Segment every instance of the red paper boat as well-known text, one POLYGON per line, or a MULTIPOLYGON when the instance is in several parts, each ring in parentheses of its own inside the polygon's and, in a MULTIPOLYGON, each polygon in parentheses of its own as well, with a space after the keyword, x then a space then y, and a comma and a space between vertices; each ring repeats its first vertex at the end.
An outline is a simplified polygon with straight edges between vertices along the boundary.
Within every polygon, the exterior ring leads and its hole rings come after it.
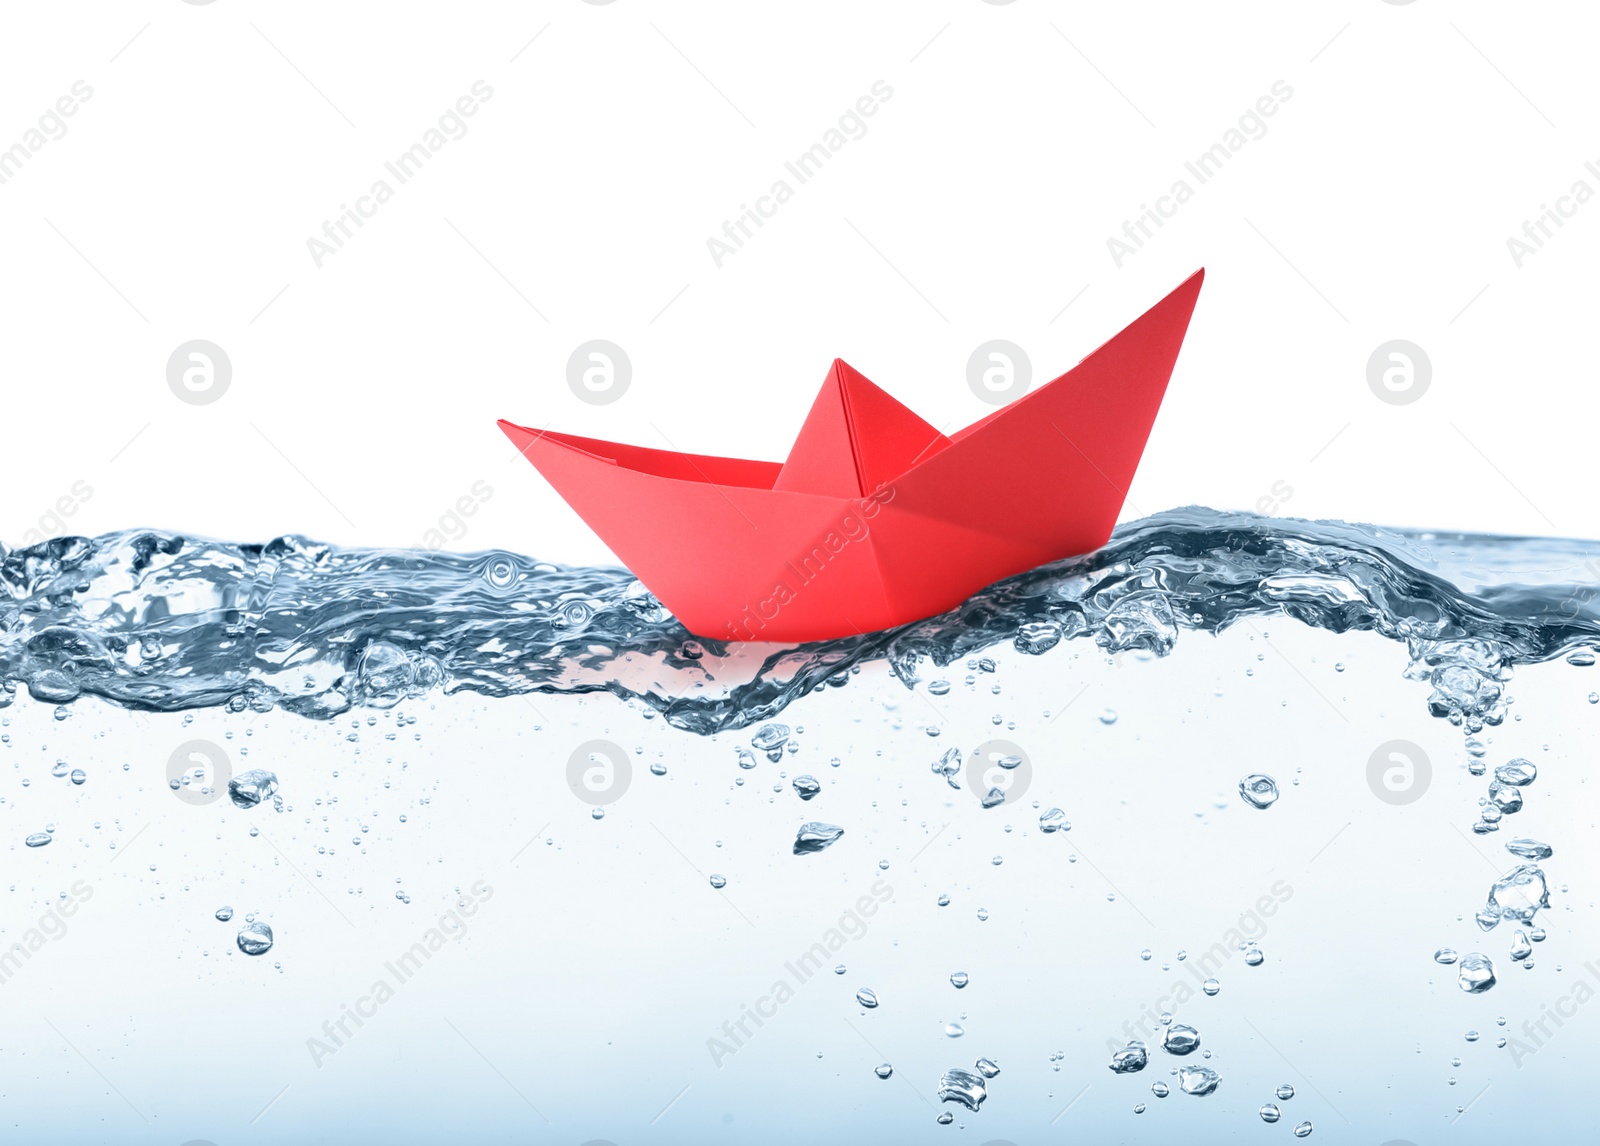
POLYGON ((888 628, 948 611, 988 584, 1048 562, 1094 550, 1108 541, 1157 413, 1203 281, 1203 269, 1068 372, 948 438, 840 359, 832 367, 785 463, 685 454, 498 423, 508 437, 658 599, 694 634, 719 640, 796 642, 834 638, 888 628))

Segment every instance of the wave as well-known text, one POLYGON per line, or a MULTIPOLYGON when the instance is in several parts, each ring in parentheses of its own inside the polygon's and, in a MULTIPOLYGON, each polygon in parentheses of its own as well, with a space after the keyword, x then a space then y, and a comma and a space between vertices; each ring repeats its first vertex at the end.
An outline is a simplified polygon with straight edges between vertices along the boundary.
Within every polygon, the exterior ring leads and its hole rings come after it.
POLYGON ((1368 630, 1408 645, 1410 677, 1432 684, 1431 710, 1472 731, 1504 719, 1503 684, 1515 666, 1565 655, 1586 664, 1600 640, 1600 542, 1413 531, 1188 508, 1122 525, 1101 551, 1044 566, 986 588, 947 614, 883 632, 802 645, 740 644, 693 638, 626 569, 558 566, 503 552, 463 555, 417 550, 335 548, 290 535, 262 544, 234 544, 148 530, 55 539, 0 555, 0 707, 24 688, 37 701, 64 705, 89 695, 128 709, 163 712, 218 706, 327 718, 357 707, 386 708, 436 691, 500 696, 604 692, 649 706, 676 728, 706 735, 766 720, 816 688, 846 686, 855 668, 881 660, 910 689, 925 671, 1004 643, 1037 656, 1066 641, 1093 640, 1108 653, 1139 648, 1165 657, 1185 630, 1217 633, 1246 618, 1284 616, 1331 631, 1368 630))

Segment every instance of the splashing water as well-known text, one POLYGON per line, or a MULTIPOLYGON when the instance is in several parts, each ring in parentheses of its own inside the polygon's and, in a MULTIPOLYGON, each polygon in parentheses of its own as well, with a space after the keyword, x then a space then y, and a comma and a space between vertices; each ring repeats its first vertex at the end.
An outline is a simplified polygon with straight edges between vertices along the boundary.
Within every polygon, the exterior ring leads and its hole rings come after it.
MULTIPOLYGON (((562 567, 512 555, 337 549, 288 535, 264 544, 228 544, 151 531, 62 538, 0 555, 0 682, 57 705, 90 694, 142 711, 171 711, 212 706, 328 717, 355 707, 385 709, 436 690, 489 695, 605 692, 652 707, 676 727, 701 734, 758 724, 819 687, 847 684, 852 669, 882 659, 908 688, 918 683, 924 662, 939 668, 1002 643, 1037 656, 1065 641, 1091 640, 1108 652, 1140 650, 1166 657, 1184 630, 1218 632, 1249 617, 1285 615, 1335 633, 1364 628, 1406 644, 1412 661, 1407 676, 1431 684, 1430 709, 1473 732, 1505 719, 1504 684, 1515 665, 1543 661, 1600 640, 1600 597, 1579 577, 1590 549, 1577 542, 1430 534, 1326 522, 1285 521, 1190 507, 1122 526, 1105 549, 1046 566, 985 589, 953 612, 893 630, 790 649, 693 639, 626 570, 562 567)), ((752 741, 760 751, 780 756, 789 730, 774 723, 752 741)))

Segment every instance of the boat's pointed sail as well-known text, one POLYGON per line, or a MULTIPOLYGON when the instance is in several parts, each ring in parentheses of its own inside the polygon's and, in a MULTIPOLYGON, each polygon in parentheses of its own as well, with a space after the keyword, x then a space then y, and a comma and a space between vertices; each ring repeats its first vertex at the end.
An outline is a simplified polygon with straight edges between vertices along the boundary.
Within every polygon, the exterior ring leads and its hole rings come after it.
POLYGON ((911 465, 949 444, 939 431, 843 361, 835 360, 773 488, 779 490, 849 497, 864 496, 897 477, 911 465))

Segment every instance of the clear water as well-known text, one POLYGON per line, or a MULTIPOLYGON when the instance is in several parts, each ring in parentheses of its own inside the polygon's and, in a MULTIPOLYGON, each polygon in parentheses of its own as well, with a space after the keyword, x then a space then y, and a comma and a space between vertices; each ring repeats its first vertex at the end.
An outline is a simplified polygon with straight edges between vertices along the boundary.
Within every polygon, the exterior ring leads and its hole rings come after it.
POLYGON ((1585 872, 1600 862, 1590 770, 1600 717, 1600 546, 1583 542, 1430 534, 1184 509, 1123 526, 1106 550, 992 586, 953 614, 883 634, 787 649, 691 639, 624 570, 564 568, 513 555, 329 549, 294 537, 241 546, 139 530, 0 553, 0 838, 11 854, 0 940, 5 1112, 19 1141, 48 1142, 552 1141, 629 1143, 871 1141, 1211 1141, 1261 1133, 1265 1110, 1334 1140, 1495 1142, 1520 1129, 1587 1124, 1588 1003, 1600 989, 1600 933, 1585 872), (1149 1048, 1143 1071, 1107 1070, 1134 1040, 1149 1048))

